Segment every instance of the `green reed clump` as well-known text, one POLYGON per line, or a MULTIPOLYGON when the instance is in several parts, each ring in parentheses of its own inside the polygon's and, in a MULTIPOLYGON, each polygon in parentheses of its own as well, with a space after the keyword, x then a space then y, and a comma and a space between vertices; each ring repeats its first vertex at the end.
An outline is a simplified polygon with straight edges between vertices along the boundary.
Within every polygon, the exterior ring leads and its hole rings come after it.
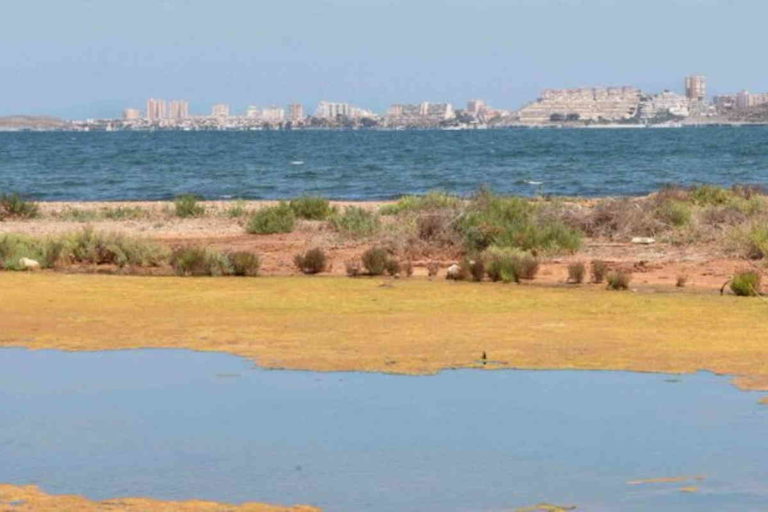
POLYGON ((514 248, 550 252, 573 252, 581 246, 581 235, 579 231, 569 227, 555 215, 547 215, 541 206, 526 199, 515 197, 499 197, 485 190, 480 192, 473 198, 457 221, 456 227, 463 236, 466 249, 470 252, 481 251, 491 246, 514 248))
POLYGON ((296 217, 295 213, 287 202, 281 202, 275 206, 264 207, 256 211, 250 218, 246 227, 247 232, 253 234, 264 234, 287 233, 293 231, 295 225, 296 217))
POLYGON ((176 216, 183 218, 198 217, 205 214, 205 206, 198 204, 202 197, 192 194, 183 194, 178 196, 174 200, 174 211, 176 216))
POLYGON ((221 276, 233 273, 232 265, 229 258, 224 254, 216 250, 207 247, 193 246, 175 249, 171 255, 170 260, 171 265, 177 275, 182 276, 221 276))
POLYGON ((539 269, 539 263, 536 257, 529 252, 514 248, 492 246, 483 253, 485 261, 485 268, 489 278, 493 281, 514 282, 518 283, 523 279, 534 279, 539 269))
POLYGON ((112 264, 122 267, 127 265, 146 266, 158 266, 167 261, 168 252, 163 246, 151 241, 118 233, 108 233, 95 231, 89 226, 80 231, 67 235, 63 242, 71 261, 75 263, 96 264, 112 264))
POLYGON ((406 212, 419 212, 423 211, 456 208, 462 205, 462 198, 439 191, 432 191, 424 195, 415 195, 403 196, 395 203, 382 206, 378 211, 383 215, 394 215, 406 212))
POLYGON ((387 270, 390 259, 390 254, 386 249, 379 247, 372 247, 365 251, 362 256, 361 259, 363 266, 369 275, 376 276, 384 274, 387 270))
POLYGON ((591 278, 592 282, 598 284, 603 282, 608 271, 608 265, 605 261, 599 260, 592 260, 590 264, 590 268, 591 278))
POLYGON ((754 270, 744 270, 736 273, 730 283, 730 287, 734 294, 738 296, 756 296, 760 294, 761 286, 761 277, 760 273, 754 270))
POLYGON ((568 283, 579 284, 583 283, 586 273, 586 268, 584 263, 579 262, 569 264, 567 268, 568 272, 568 283))
POLYGON ((310 275, 320 273, 326 270, 328 263, 326 253, 320 248, 313 248, 303 253, 297 254, 294 258, 294 262, 296 266, 302 273, 310 275))
POLYGON ((37 203, 26 200, 17 193, 0 195, 0 220, 11 219, 31 219, 39 216, 40 212, 37 203))
POLYGON ((235 252, 227 253, 226 256, 228 260, 232 275, 239 276, 257 276, 259 272, 261 263, 259 256, 254 253, 246 251, 237 251, 235 252))
POLYGON ((309 220, 326 220, 334 212, 334 208, 332 208, 328 199, 322 197, 310 196, 304 196, 290 201, 290 207, 298 218, 309 220))
POLYGON ((373 236, 380 230, 381 225, 381 221, 377 213, 358 206, 346 206, 342 212, 338 212, 331 216, 329 220, 330 226, 336 231, 345 236, 361 238, 373 236))
POLYGON ((631 273, 619 270, 614 271, 609 271, 605 276, 607 284, 607 288, 610 290, 628 290, 631 279, 631 273))

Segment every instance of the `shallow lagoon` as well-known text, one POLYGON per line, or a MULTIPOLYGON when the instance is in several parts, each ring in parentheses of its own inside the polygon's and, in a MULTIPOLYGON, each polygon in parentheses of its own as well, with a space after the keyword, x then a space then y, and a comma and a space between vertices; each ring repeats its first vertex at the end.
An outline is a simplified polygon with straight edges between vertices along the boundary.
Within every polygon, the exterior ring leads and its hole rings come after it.
POLYGON ((19 484, 36 483, 49 493, 75 493, 98 499, 120 496, 147 496, 163 499, 200 498, 228 502, 310 503, 331 511, 496 511, 546 501, 591 511, 706 510, 741 511, 768 506, 768 442, 768 408, 757 405, 758 394, 738 391, 725 378, 703 373, 680 376, 618 372, 449 370, 436 376, 415 377, 356 373, 323 373, 264 370, 231 355, 172 350, 145 350, 87 353, 1 349, 0 362, 0 482, 19 484), (702 481, 628 485, 629 480, 704 474, 702 481), (698 493, 682 493, 681 487, 698 485, 698 493))

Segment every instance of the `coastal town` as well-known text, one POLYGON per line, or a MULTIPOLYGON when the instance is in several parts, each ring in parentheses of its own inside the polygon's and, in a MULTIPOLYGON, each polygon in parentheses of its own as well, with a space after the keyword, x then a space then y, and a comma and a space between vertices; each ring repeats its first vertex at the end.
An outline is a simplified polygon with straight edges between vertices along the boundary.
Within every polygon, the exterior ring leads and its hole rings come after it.
POLYGON ((124 108, 121 118, 66 121, 50 117, 16 116, 0 118, 0 130, 114 131, 123 130, 147 131, 158 130, 221 130, 370 129, 394 130, 411 129, 439 129, 448 130, 514 127, 679 127, 689 125, 722 124, 768 124, 768 92, 754 93, 744 90, 730 94, 707 96, 707 78, 701 74, 684 77, 681 93, 667 90, 651 94, 633 86, 588 87, 542 90, 538 98, 515 110, 495 108, 481 99, 470 99, 462 109, 448 102, 424 102, 412 104, 393 104, 383 113, 345 102, 320 101, 312 111, 299 102, 284 106, 264 106, 250 105, 239 112, 226 103, 215 103, 206 114, 193 114, 188 100, 149 98, 143 110, 135 107, 124 108))

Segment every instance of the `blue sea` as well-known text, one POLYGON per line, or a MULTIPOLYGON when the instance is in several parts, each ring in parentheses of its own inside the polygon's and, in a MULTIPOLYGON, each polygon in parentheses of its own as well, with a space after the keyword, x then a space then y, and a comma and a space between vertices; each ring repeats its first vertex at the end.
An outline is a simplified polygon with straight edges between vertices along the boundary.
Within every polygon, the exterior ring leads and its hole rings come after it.
POLYGON ((46 132, 0 133, 0 193, 17 192, 36 200, 164 200, 182 193, 194 193, 209 199, 274 199, 315 193, 334 199, 373 200, 426 192, 437 189, 464 195, 486 184, 499 193, 526 195, 642 195, 666 184, 696 184, 768 183, 768 126, 717 127, 663 129, 515 129, 472 131, 292 131, 222 132, 108 132, 92 133, 46 132))

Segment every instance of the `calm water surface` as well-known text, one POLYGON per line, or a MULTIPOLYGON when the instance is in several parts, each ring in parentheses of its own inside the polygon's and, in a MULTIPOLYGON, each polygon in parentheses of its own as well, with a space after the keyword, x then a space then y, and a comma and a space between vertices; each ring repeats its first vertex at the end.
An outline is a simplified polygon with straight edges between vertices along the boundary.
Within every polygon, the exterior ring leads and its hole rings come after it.
POLYGON ((665 375, 612 372, 451 371, 427 377, 261 370, 234 356, 167 350, 82 353, 1 349, 0 358, 0 482, 40 484, 47 492, 84 494, 92 498, 144 495, 164 499, 200 498, 231 502, 254 501, 316 504, 328 511, 416 512, 501 511, 542 501, 577 505, 585 511, 747 511, 768 509, 768 408, 757 405, 758 394, 736 391, 725 378, 702 373, 673 379, 665 375), (630 486, 627 480, 676 475, 706 475, 697 494, 678 491, 686 483, 630 486))
POLYGON ((43 200, 165 199, 188 191, 209 198, 286 198, 308 193, 339 199, 379 199, 439 189, 466 195, 485 183, 500 192, 519 194, 593 195, 643 194, 669 183, 768 183, 768 126, 751 127, 710 127, 671 129, 521 129, 474 131, 410 131, 192 132, 0 133, 0 191, 15 191, 43 200))

